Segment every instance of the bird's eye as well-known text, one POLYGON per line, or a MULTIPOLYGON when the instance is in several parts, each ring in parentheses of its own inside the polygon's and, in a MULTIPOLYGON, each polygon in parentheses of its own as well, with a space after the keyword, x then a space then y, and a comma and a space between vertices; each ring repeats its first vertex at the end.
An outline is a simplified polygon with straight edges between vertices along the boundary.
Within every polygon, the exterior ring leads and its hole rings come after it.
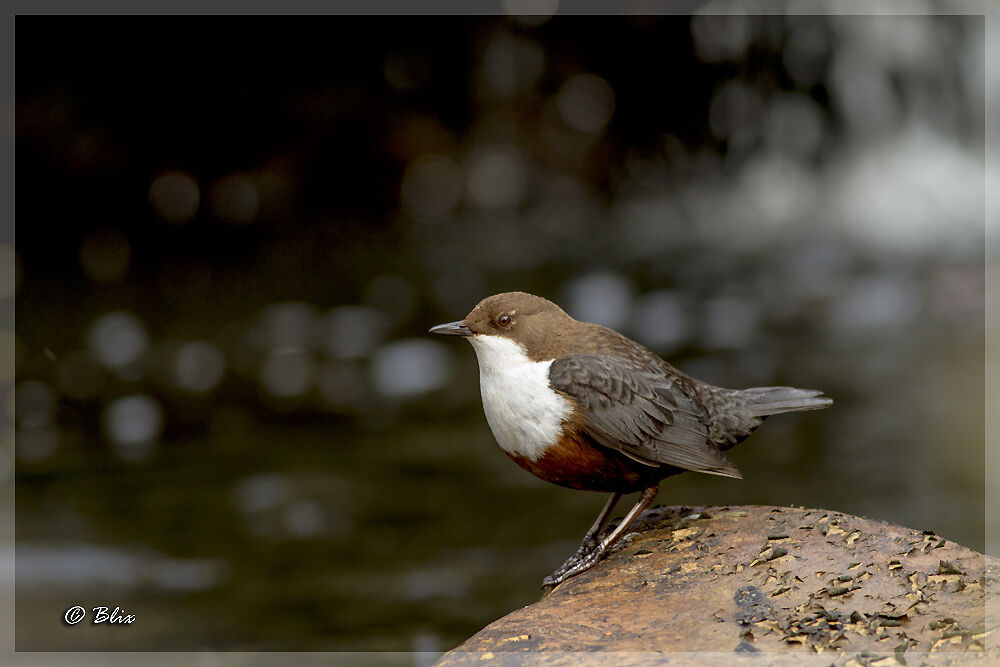
POLYGON ((505 314, 497 317, 497 322, 499 326, 506 327, 510 325, 512 320, 510 315, 505 314))

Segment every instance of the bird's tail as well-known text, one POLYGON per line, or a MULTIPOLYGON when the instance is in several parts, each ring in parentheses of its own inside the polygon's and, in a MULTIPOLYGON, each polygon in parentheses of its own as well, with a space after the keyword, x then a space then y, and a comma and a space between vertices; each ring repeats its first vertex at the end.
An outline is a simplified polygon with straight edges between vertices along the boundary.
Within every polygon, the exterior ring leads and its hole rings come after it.
POLYGON ((760 417, 789 412, 820 409, 830 406, 833 402, 831 398, 822 395, 822 391, 789 387, 760 387, 742 390, 740 393, 751 416, 760 417))

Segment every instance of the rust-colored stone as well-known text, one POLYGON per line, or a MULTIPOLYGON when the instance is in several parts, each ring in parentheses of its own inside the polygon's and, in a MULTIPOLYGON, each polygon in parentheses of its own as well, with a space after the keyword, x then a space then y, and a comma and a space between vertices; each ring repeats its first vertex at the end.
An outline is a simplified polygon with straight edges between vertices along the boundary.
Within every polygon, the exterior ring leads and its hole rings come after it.
POLYGON ((615 664, 702 664, 718 660, 727 665, 761 652, 785 652, 784 658, 771 654, 767 664, 798 664, 810 654, 821 653, 825 664, 851 665, 958 664, 967 661, 1000 664, 1000 629, 987 624, 986 589, 995 591, 1000 575, 1000 562, 930 533, 831 511, 759 506, 731 507, 657 508, 644 514, 635 529, 644 531, 598 566, 565 582, 543 599, 490 624, 440 660, 439 665, 492 664, 572 664, 596 664, 617 651, 615 664))

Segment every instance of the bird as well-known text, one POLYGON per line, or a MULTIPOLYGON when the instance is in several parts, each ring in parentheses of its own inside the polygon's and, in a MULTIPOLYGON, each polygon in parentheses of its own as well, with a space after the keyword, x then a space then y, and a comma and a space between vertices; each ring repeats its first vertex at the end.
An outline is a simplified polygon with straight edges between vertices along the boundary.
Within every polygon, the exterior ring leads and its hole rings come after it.
POLYGON ((607 327, 575 320, 554 302, 525 292, 507 292, 483 298, 462 320, 433 326, 428 333, 464 337, 470 342, 478 358, 480 390, 485 417, 500 448, 519 466, 543 480, 570 488, 611 494, 577 551, 542 583, 547 590, 593 567, 619 543, 637 517, 653 502, 662 480, 687 470, 742 479, 741 472, 723 453, 749 436, 769 415, 825 408, 833 403, 822 391, 787 387, 761 387, 739 390, 713 386, 683 373, 646 347, 607 327), (602 535, 620 498, 639 491, 638 501, 609 533, 602 535))

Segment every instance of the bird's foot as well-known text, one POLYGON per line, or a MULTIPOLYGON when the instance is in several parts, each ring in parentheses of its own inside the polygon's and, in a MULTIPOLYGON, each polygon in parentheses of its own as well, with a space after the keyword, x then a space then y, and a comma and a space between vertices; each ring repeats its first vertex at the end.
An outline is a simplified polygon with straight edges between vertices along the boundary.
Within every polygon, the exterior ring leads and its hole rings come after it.
POLYGON ((578 558, 575 556, 571 558, 552 574, 547 577, 543 580, 542 588, 550 591, 566 580, 591 568, 609 553, 609 549, 599 545, 578 558))
POLYGON ((543 581, 543 587, 547 586, 550 579, 559 578, 567 571, 573 567, 585 557, 589 553, 597 548, 599 544, 597 536, 588 535, 582 542, 576 552, 569 558, 555 571, 543 581))
POLYGON ((560 569, 565 568, 584 557, 584 556, 598 547, 599 543, 597 536, 588 536, 583 540, 575 553, 563 565, 560 569))
POLYGON ((585 540, 576 553, 572 556, 554 572, 543 579, 542 588, 550 591, 567 579, 589 569, 602 559, 630 545, 635 537, 640 537, 642 533, 634 532, 623 536, 610 545, 602 547, 595 537, 585 540))

